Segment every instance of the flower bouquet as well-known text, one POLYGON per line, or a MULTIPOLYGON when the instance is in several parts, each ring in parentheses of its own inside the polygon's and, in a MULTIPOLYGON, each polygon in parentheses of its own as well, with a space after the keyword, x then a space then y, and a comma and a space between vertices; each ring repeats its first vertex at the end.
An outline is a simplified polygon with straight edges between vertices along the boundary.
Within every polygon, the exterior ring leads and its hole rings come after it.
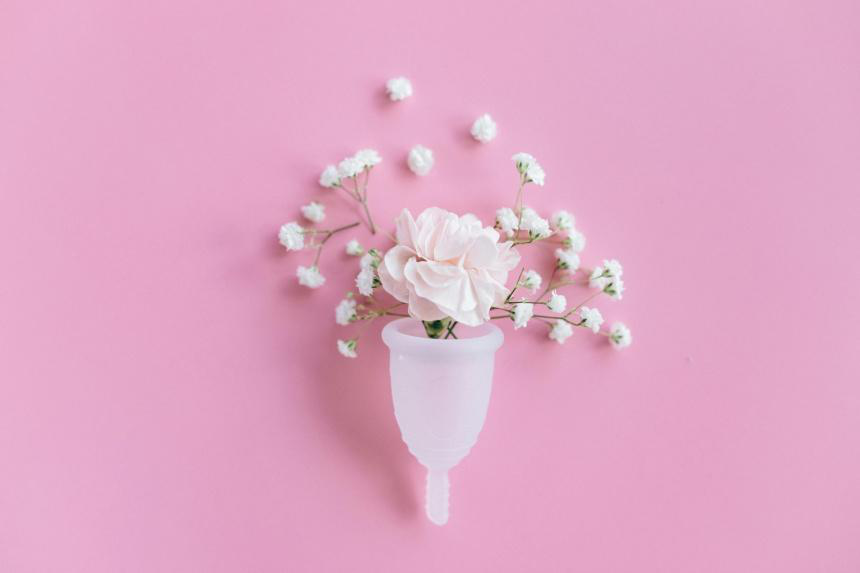
MULTIPOLYGON (((335 321, 344 327, 368 324, 379 319, 395 318, 382 331, 383 342, 389 347, 392 391, 396 417, 409 451, 428 469, 426 507, 429 520, 442 526, 448 519, 448 471, 469 453, 484 423, 491 390, 495 351, 502 346, 503 336, 495 321, 512 321, 515 331, 537 323, 547 330, 547 338, 563 345, 577 329, 604 336, 618 350, 631 344, 631 332, 622 322, 605 329, 603 317, 592 301, 601 295, 619 301, 624 294, 623 268, 617 260, 609 259, 588 269, 580 262, 586 241, 569 212, 560 210, 545 218, 523 203, 529 186, 544 186, 546 176, 540 164, 527 152, 513 155, 518 184, 513 205, 496 210, 494 224, 485 226, 475 214, 458 215, 437 207, 429 207, 416 216, 405 208, 396 219, 393 235, 381 230, 374 221, 367 203, 370 174, 383 160, 375 150, 364 149, 323 170, 318 183, 358 204, 361 219, 322 229, 326 208, 316 201, 300 208, 306 223, 288 222, 281 227, 278 240, 289 251, 311 250, 314 254, 311 264, 297 266, 298 283, 314 290, 326 284, 320 263, 323 250, 334 235, 363 226, 379 246, 367 249, 355 237, 345 244, 346 253, 358 259, 355 283, 335 309, 335 321), (545 245, 553 249, 555 265, 544 274, 521 265, 521 250, 545 245), (592 291, 578 304, 569 305, 564 288, 576 284, 586 286, 592 291)), ((426 175, 433 166, 433 151, 418 145, 409 154, 408 165, 417 175, 426 175)), ((495 137, 496 125, 486 113, 472 125, 472 135, 484 144, 495 137)), ((337 349, 346 359, 358 356, 360 336, 356 334, 337 340, 337 349)), ((389 82, 388 89, 392 101, 400 101, 413 92, 403 86, 404 77, 389 82)))

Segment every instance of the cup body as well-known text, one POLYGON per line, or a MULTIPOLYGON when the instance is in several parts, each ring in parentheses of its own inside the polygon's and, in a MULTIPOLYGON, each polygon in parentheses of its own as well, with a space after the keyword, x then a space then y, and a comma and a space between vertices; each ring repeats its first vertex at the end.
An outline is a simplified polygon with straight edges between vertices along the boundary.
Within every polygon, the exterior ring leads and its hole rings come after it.
POLYGON ((434 523, 447 521, 447 472, 467 455, 476 442, 485 420, 491 394, 495 352, 503 342, 502 330, 490 323, 472 328, 458 328, 458 339, 430 339, 425 336, 421 322, 414 319, 400 319, 390 323, 383 329, 382 338, 390 350, 391 387, 395 414, 403 439, 410 451, 428 470, 428 515, 434 523))

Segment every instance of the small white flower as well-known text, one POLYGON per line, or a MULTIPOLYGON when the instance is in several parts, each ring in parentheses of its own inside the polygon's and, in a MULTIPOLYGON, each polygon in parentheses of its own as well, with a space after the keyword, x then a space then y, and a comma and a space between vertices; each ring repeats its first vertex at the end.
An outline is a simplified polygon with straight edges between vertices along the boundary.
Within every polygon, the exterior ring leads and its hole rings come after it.
POLYGON ((351 256, 361 256, 364 252, 363 248, 357 239, 352 239, 346 244, 345 249, 346 253, 351 256))
POLYGON ((431 170, 434 164, 433 151, 419 144, 414 146, 409 152, 407 162, 410 169, 414 173, 420 176, 426 176, 431 170))
POLYGON ((355 339, 345 340, 337 340, 337 344, 338 350, 343 357, 352 358, 357 358, 357 340, 355 339))
POLYGON ((471 134, 478 142, 486 143, 495 138, 497 134, 497 125, 490 115, 485 113, 476 119, 471 128, 471 134))
POLYGON ((565 311, 566 305, 566 296, 559 294, 556 290, 552 290, 550 299, 547 303, 547 308, 551 311, 555 313, 561 313, 565 311))
POLYGON ((321 204, 316 202, 312 202, 307 205, 301 207, 302 215, 308 220, 314 223, 319 223, 325 219, 325 207, 321 204))
POLYGON ((543 186, 545 181, 545 173, 543 169, 533 156, 527 153, 521 153, 516 154, 512 157, 520 174, 525 176, 526 182, 531 182, 539 186, 543 186))
POLYGON ((540 287, 542 282, 542 278, 540 274, 533 270, 527 270, 523 275, 520 281, 520 286, 532 290, 533 293, 540 287))
POLYGON ((531 238, 548 238, 552 233, 548 220, 541 218, 539 218, 532 222, 529 232, 531 238))
POLYGON ((320 272, 316 266, 306 267, 300 265, 297 269, 297 275, 299 283, 304 286, 315 289, 323 285, 326 279, 320 272))
POLYGON ((378 250, 374 249, 370 249, 367 253, 362 256, 360 260, 360 269, 374 268, 378 267, 381 260, 381 256, 378 250))
POLYGON ((604 271, 603 267, 596 267, 592 272, 589 278, 589 286, 592 288, 597 288, 602 290, 606 287, 609 282, 609 278, 604 275, 604 271))
POLYGON ((356 309, 356 301, 351 298, 345 298, 337 306, 335 310, 336 323, 340 325, 347 325, 357 317, 356 309))
MULTIPOLYGON (((610 260, 604 260, 603 265, 596 267, 592 272, 590 276, 589 285, 592 288, 598 288, 605 291, 613 281, 613 279, 620 279, 623 273, 623 269, 619 261, 614 259, 610 260)), ((612 289, 618 291, 618 298, 620 298, 620 292, 623 292, 623 283, 621 283, 619 288, 612 289)))
POLYGON ((365 168, 370 168, 380 163, 382 159, 378 152, 373 149, 362 149, 355 153, 354 158, 361 162, 365 168))
POLYGON ((354 157, 347 157, 340 162, 337 167, 338 174, 340 178, 345 178, 352 177, 363 171, 365 167, 363 161, 353 156, 354 157))
POLYGON ((605 260, 603 265, 609 277, 621 277, 623 274, 623 269, 621 263, 615 259, 610 260, 605 260))
POLYGON ((520 152, 511 157, 514 161, 518 170, 521 174, 525 172, 530 164, 536 161, 534 157, 529 154, 524 152, 520 152))
POLYGON ((411 96, 413 93, 413 88, 409 79, 401 76, 390 79, 386 83, 386 90, 389 96, 392 101, 400 101, 411 96))
POLYGON ((610 342, 615 349, 622 349, 628 347, 632 342, 632 336, 631 332, 627 326, 620 322, 616 322, 611 327, 609 338, 610 342))
POLYGON ((304 230, 297 222, 289 222, 281 226, 278 237, 280 242, 287 250, 293 251, 302 249, 304 246, 304 230))
MULTIPOLYGON (((515 304, 514 307, 513 314, 514 328, 517 329, 527 326, 528 322, 532 317, 534 313, 534 305, 528 302, 520 302, 519 304, 515 304)), ((525 299, 520 300, 524 301, 525 299)))
POLYGON ((513 236, 518 224, 519 220, 516 214, 511 208, 505 207, 497 210, 496 215, 496 226, 509 237, 513 236))
POLYGON ((604 320, 599 310, 595 308, 584 307, 581 307, 579 312, 581 319, 581 325, 591 329, 593 333, 598 333, 604 320))
POLYGON ((566 270, 572 273, 578 270, 580 263, 580 258, 577 253, 570 249, 565 250, 560 248, 555 250, 555 255, 557 259, 557 264, 558 268, 566 270))
POLYGON ((576 229, 571 229, 564 241, 565 246, 569 249, 577 253, 581 252, 584 250, 586 243, 586 239, 584 234, 576 229))
POLYGON ((543 218, 532 208, 527 207, 523 209, 520 228, 529 232, 530 238, 544 238, 549 237, 552 233, 549 222, 543 218))
POLYGON ((568 231, 574 229, 575 220, 574 216, 570 213, 564 210, 559 210, 552 214, 550 221, 553 229, 557 231, 568 231))
POLYGON ((340 184, 340 177, 338 174, 338 169, 333 165, 328 165, 323 171, 320 176, 319 183, 322 187, 329 188, 334 188, 340 184))
POLYGON ((559 318, 553 324, 548 336, 549 338, 558 342, 559 344, 563 344, 573 333, 573 328, 569 323, 559 318))
POLYGON ((610 296, 610 298, 617 300, 621 300, 624 290, 624 283, 622 277, 610 277, 607 285, 603 288, 603 292, 604 292, 610 296))
POLYGON ((356 287, 361 294, 365 296, 370 296, 373 294, 373 290, 376 285, 376 279, 375 270, 372 266, 368 266, 361 269, 355 280, 356 287))

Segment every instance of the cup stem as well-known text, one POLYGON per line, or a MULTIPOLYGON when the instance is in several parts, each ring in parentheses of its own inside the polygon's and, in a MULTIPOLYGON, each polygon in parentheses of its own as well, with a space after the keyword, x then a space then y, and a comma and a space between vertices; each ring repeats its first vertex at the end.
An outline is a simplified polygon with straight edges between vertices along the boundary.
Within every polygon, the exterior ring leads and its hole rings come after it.
POLYGON ((440 470, 428 469, 427 475, 426 494, 426 512, 430 521, 437 525, 443 525, 448 522, 449 512, 449 489, 450 487, 447 470, 440 470))

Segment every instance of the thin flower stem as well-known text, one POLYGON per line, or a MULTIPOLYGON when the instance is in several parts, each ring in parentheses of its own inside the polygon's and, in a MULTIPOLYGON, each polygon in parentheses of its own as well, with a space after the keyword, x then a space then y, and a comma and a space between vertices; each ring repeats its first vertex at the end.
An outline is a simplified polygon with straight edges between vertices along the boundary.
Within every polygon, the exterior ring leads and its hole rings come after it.
POLYGON ((371 234, 376 234, 376 227, 371 216, 369 209, 367 204, 366 197, 361 201, 361 205, 365 214, 369 228, 371 234))
POLYGON ((515 282, 514 286, 507 296, 504 302, 506 304, 508 303, 513 295, 517 289, 520 281, 525 270, 525 267, 523 266, 520 271, 515 282))
POLYGON ((349 224, 330 230, 326 231, 328 235, 325 240, 336 233, 352 228, 356 227, 356 226, 360 225, 360 222, 356 222, 349 224))
POLYGON ((372 168, 368 168, 367 170, 366 168, 364 182, 362 189, 363 191, 363 197, 366 201, 367 197, 367 189, 370 175, 371 171, 372 168))
POLYGON ((352 190, 347 187, 341 183, 337 186, 337 188, 341 189, 346 193, 348 194, 350 198, 354 200, 359 201, 358 197, 356 195, 355 191, 352 190))
POLYGON ((367 186, 369 179, 369 169, 364 172, 366 173, 363 187, 358 180, 358 174, 349 178, 352 180, 352 189, 345 184, 346 179, 342 179, 337 186, 350 196, 350 197, 361 205, 368 227, 372 234, 376 234, 376 227, 372 219, 367 203, 367 186))
POLYGON ((558 265, 555 265, 549 279, 547 283, 547 287, 545 289, 537 299, 541 299, 548 294, 553 287, 552 282, 556 274, 558 269, 558 265))
POLYGON ((452 332, 458 323, 457 321, 452 321, 449 325, 447 329, 447 332, 444 338, 446 340, 449 336, 454 338, 455 339, 459 338, 452 332))
POLYGON ((533 318, 545 319, 550 320, 561 320, 573 326, 582 327, 586 327, 583 320, 576 322, 569 319, 564 316, 558 316, 540 315, 534 314, 533 318))
POLYGON ((314 231, 314 234, 318 233, 324 233, 325 236, 316 247, 317 251, 314 259, 313 266, 317 267, 320 259, 323 247, 330 238, 337 233, 360 225, 360 222, 355 222, 350 224, 349 224, 329 230, 314 231))
POLYGON ((520 176, 520 184, 518 189, 515 208, 518 215, 517 234, 520 231, 522 222, 523 212, 523 191, 525 184, 526 180, 526 176, 522 173, 520 176))
POLYGON ((580 308, 585 304, 593 299, 599 295, 604 291, 600 290, 592 294, 580 303, 566 314, 565 316, 568 316, 576 311, 580 308))

